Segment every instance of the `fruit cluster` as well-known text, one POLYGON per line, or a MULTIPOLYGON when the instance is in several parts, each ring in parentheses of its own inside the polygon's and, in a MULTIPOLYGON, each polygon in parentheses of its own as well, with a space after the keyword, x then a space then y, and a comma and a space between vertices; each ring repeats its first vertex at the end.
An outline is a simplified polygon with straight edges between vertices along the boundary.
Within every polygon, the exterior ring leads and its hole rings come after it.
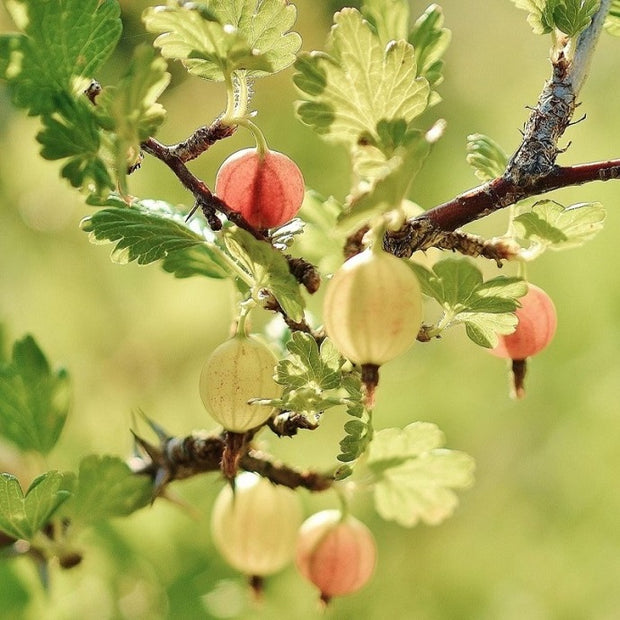
POLYGON ((352 515, 345 515, 338 510, 325 510, 314 514, 302 523, 302 509, 298 494, 287 488, 275 485, 255 474, 244 472, 235 479, 234 486, 227 486, 221 490, 213 506, 211 525, 212 538, 215 546, 230 565, 250 577, 256 588, 260 580, 281 570, 294 559, 300 574, 319 589, 321 600, 326 603, 333 597, 355 592, 367 583, 372 575, 376 560, 376 545, 370 530, 352 515))
MULTIPOLYGON (((248 471, 237 476, 237 463, 229 468, 223 464, 231 456, 225 451, 221 467, 229 482, 216 499, 212 514, 212 535, 215 546, 230 565, 251 577, 256 587, 262 578, 278 571, 294 559, 300 573, 319 589, 322 602, 358 590, 371 578, 376 560, 376 546, 370 530, 353 516, 338 510, 323 510, 303 521, 299 497, 294 491, 248 471)), ((344 359, 359 367, 365 388, 364 405, 369 411, 373 407, 379 367, 410 349, 419 336, 423 313, 422 290, 414 270, 406 262, 384 251, 376 239, 373 245, 345 261, 327 284, 323 306, 324 330, 344 359)), ((237 328, 237 334, 216 348, 204 365, 199 384, 201 397, 208 412, 226 430, 227 450, 242 450, 245 434, 263 426, 276 411, 264 402, 280 398, 283 388, 275 382, 274 373, 277 360, 272 351, 258 339, 245 333, 245 317, 237 328)), ((216 194, 256 229, 264 230, 284 224, 297 213, 303 199, 304 181, 296 165, 282 153, 245 149, 228 158, 217 173, 216 194)), ((540 352, 551 340, 556 330, 556 315, 552 301, 543 290, 531 284, 516 313, 518 324, 513 334, 501 336, 492 354, 512 360, 517 395, 522 395, 522 375, 526 359, 540 352)))

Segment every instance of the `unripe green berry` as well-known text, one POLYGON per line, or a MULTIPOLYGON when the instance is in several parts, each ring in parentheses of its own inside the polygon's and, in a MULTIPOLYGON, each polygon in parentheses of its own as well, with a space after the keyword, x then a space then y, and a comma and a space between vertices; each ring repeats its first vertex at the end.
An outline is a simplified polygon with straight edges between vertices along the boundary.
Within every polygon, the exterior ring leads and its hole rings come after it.
POLYGON ((268 347, 255 338, 238 335, 223 343, 215 349, 204 365, 200 376, 199 389, 204 406, 213 418, 227 430, 239 433, 243 433, 264 423, 273 412, 273 408, 261 405, 248 404, 249 400, 257 398, 273 399, 281 396, 281 388, 274 382, 273 375, 277 359, 268 347))
POLYGON ((217 497, 212 509, 211 530, 214 544, 220 553, 231 566, 247 575, 256 576, 267 576, 280 570, 293 559, 297 533, 303 517, 300 500, 297 493, 288 488, 273 484, 268 480, 255 474, 244 472, 235 479, 235 491, 229 486, 224 487, 217 497))
POLYGON ((380 366, 406 351, 416 340, 422 320, 422 299, 420 286, 415 274, 402 260, 382 251, 365 250, 345 262, 328 284, 323 307, 326 332, 341 354, 356 364, 380 366))

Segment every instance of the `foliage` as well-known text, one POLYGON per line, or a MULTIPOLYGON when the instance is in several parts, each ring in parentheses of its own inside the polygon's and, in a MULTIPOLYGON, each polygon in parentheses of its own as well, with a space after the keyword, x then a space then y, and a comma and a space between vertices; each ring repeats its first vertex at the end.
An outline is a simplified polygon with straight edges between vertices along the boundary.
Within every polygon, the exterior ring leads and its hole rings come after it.
MULTIPOLYGON (((301 36, 293 31, 298 9, 286 0, 208 0, 204 2, 170 2, 145 9, 142 18, 146 32, 155 35, 153 46, 138 44, 117 81, 100 87, 94 77, 106 74, 105 61, 118 52, 122 25, 118 0, 4 0, 18 32, 0 35, 0 74, 14 105, 40 121, 37 137, 43 159, 60 160, 60 175, 83 193, 94 211, 82 219, 81 227, 93 244, 112 244, 111 260, 118 264, 157 265, 177 278, 229 281, 233 294, 232 329, 242 331, 250 313, 262 338, 281 351, 273 374, 283 393, 276 399, 250 399, 249 404, 268 405, 277 410, 265 424, 243 433, 210 432, 174 439, 149 420, 159 442, 155 447, 136 435, 140 456, 126 462, 117 456, 81 453, 78 466, 52 467, 71 404, 71 382, 65 369, 55 370, 31 335, 15 342, 10 359, 0 358, 0 438, 24 460, 36 455, 38 474, 0 474, 0 546, 10 549, 1 556, 28 556, 38 568, 44 585, 49 565, 72 566, 82 559, 85 531, 113 538, 111 520, 132 515, 184 478, 218 470, 231 480, 236 468, 252 469, 276 483, 316 491, 335 489, 346 512, 369 489, 377 516, 409 529, 421 522, 437 526, 456 511, 459 491, 473 484, 474 459, 463 452, 446 448, 444 435, 435 423, 414 420, 428 412, 418 408, 403 428, 389 426, 389 417, 376 410, 367 370, 347 360, 323 331, 324 320, 311 296, 349 256, 433 218, 408 201, 413 184, 447 128, 437 114, 446 51, 451 38, 441 8, 433 4, 416 20, 406 0, 369 0, 336 12, 324 50, 301 52, 301 36), (253 84, 289 68, 297 91, 296 115, 306 130, 348 154, 352 181, 341 196, 324 197, 309 187, 298 219, 271 230, 259 230, 239 217, 186 164, 237 131, 249 131, 259 154, 269 149, 252 104, 253 84), (169 118, 159 97, 167 97, 172 75, 180 75, 178 64, 190 75, 224 85, 226 97, 216 120, 172 147, 159 144, 153 136, 169 118), (340 424, 338 448, 331 451, 328 468, 302 468, 271 456, 280 446, 265 439, 269 431, 282 435, 321 434, 335 419, 340 424), (190 194, 198 213, 163 199, 131 195, 130 177, 152 155, 162 160, 190 194), (275 313, 277 337, 262 325, 275 313)), ((452 230, 432 230, 437 247, 455 247, 471 257, 422 256, 413 242, 414 257, 403 259, 419 281, 429 312, 417 339, 427 341, 443 338, 447 328, 462 324, 472 344, 489 349, 518 325, 515 313, 527 288, 526 265, 547 251, 578 248, 602 230, 606 215, 600 202, 580 202, 567 207, 551 199, 532 201, 529 197, 511 206, 506 234, 486 242, 458 230, 463 244, 450 246, 452 230), (495 262, 519 261, 518 276, 489 274, 477 248, 496 250, 495 262)), ((589 27, 600 6, 600 0, 513 0, 537 34, 552 34, 553 48, 572 55, 576 38, 589 27)), ((485 188, 502 179, 513 162, 494 140, 478 132, 467 137, 466 159, 485 188)), ((617 35, 620 9, 614 0, 605 27, 617 35)))

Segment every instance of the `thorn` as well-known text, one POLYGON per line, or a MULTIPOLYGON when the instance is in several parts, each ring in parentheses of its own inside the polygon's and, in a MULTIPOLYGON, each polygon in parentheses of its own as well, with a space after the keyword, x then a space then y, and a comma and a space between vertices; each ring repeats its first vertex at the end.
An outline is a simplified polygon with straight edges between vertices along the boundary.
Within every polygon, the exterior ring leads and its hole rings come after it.
POLYGON ((164 442, 171 438, 171 435, 167 432, 159 425, 150 418, 140 409, 138 409, 137 412, 143 419, 151 429, 156 435, 161 442, 164 442))
POLYGON ((199 201, 196 201, 194 205, 188 214, 185 218, 185 223, 188 223, 189 221, 195 213, 200 207, 200 205, 199 201))
POLYGON ((138 435, 132 430, 130 430, 134 438, 135 443, 146 453, 153 463, 158 464, 161 460, 162 455, 161 450, 157 447, 151 444, 138 435))
POLYGON ((162 467, 157 470, 153 485, 153 491, 151 499, 151 506, 157 497, 161 497, 165 496, 164 494, 166 485, 172 480, 171 475, 169 471, 162 467))

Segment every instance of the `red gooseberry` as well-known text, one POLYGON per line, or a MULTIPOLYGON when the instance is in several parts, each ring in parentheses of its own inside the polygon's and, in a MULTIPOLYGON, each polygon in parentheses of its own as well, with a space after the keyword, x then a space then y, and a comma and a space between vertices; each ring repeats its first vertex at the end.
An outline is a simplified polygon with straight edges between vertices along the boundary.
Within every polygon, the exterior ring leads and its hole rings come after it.
POLYGON ((313 515, 304 521, 299 531, 296 552, 296 564, 300 573, 320 590, 322 600, 327 603, 331 597, 353 593, 365 585, 372 575, 376 562, 376 546, 373 535, 363 523, 351 515, 343 516, 339 510, 324 510, 313 515))
POLYGON ((555 333, 557 325, 557 317, 555 307, 551 299, 545 291, 533 284, 529 284, 527 294, 520 299, 521 307, 516 310, 516 314, 518 321, 517 327, 513 333, 500 336, 498 344, 490 352, 496 356, 515 360, 524 360, 542 351, 551 341, 555 333))
POLYGON ((215 192, 232 210, 241 214, 248 223, 258 229, 266 229, 279 226, 287 222, 295 216, 300 208, 304 197, 304 178, 297 165, 287 156, 279 152, 268 150, 262 154, 255 148, 247 148, 234 153, 223 162, 216 176, 215 192))

